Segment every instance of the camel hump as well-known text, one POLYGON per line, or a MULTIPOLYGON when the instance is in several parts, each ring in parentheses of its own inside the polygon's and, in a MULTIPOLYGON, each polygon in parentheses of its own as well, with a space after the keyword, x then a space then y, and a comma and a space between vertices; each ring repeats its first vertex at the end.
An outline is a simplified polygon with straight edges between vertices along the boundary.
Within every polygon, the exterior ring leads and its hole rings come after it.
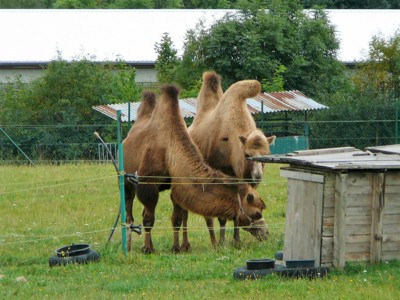
POLYGON ((203 73, 203 81, 206 87, 212 91, 212 92, 216 93, 219 91, 221 84, 221 79, 219 75, 214 71, 207 71, 203 73))
POLYGON ((154 92, 150 91, 143 91, 142 96, 142 101, 144 101, 149 103, 153 103, 154 106, 156 99, 156 94, 154 92))
POLYGON ((144 117, 149 117, 154 110, 156 105, 156 94, 153 92, 149 91, 145 91, 142 93, 142 97, 141 102, 139 108, 137 112, 137 116, 136 121, 137 121, 144 117))
POLYGON ((224 96, 226 95, 227 96, 223 98, 228 98, 233 97, 239 100, 243 101, 249 98, 257 96, 261 91, 261 84, 259 81, 255 80, 243 80, 235 83, 231 85, 225 93, 224 96))
POLYGON ((170 98, 174 99, 178 99, 178 96, 180 91, 178 87, 176 85, 172 84, 166 84, 162 87, 161 92, 162 94, 167 96, 170 98))

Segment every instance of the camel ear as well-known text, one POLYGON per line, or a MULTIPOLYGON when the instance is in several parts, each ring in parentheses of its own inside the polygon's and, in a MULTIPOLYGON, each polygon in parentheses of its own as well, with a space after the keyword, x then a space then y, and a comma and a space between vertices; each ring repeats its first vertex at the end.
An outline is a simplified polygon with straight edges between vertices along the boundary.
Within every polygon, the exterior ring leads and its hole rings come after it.
POLYGON ((245 144, 247 140, 248 139, 244 136, 240 135, 239 138, 243 145, 245 145, 245 144))
POLYGON ((247 196, 247 202, 250 203, 250 204, 254 202, 254 195, 251 193, 250 192, 247 196))
POLYGON ((276 139, 276 136, 274 135, 272 136, 267 138, 268 143, 271 145, 273 145, 276 139))

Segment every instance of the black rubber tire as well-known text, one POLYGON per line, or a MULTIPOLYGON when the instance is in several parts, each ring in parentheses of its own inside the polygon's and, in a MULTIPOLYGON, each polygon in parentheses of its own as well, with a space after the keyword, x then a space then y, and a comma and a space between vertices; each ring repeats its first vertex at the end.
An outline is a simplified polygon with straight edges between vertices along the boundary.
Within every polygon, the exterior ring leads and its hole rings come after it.
POLYGON ((278 260, 282 261, 283 259, 283 251, 277 251, 275 254, 274 258, 277 260, 278 260))
POLYGON ((100 257, 99 253, 94 250, 90 249, 88 253, 80 255, 72 256, 65 257, 53 256, 49 258, 49 265, 50 267, 57 266, 64 266, 68 264, 86 264, 90 262, 94 262, 99 261, 100 257))

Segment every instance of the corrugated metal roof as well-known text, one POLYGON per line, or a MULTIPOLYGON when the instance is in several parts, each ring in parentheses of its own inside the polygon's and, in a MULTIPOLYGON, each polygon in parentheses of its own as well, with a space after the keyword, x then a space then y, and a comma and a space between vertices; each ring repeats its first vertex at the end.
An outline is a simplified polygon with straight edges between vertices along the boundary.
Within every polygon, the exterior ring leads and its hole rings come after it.
MULTIPOLYGON (((288 91, 268 93, 261 93, 256 97, 247 99, 247 103, 250 113, 255 114, 261 113, 262 110, 265 113, 269 113, 291 111, 309 111, 314 110, 327 109, 328 107, 317 102, 309 98, 299 91, 295 90, 293 91, 288 91)), ((115 120, 117 119, 117 110, 121 110, 121 122, 128 122, 128 103, 123 103, 121 104, 112 104, 95 106, 92 108, 115 120)), ((182 116, 185 118, 193 118, 196 113, 196 98, 179 99, 182 116)), ((136 113, 140 104, 139 102, 131 102, 130 113, 130 121, 135 121, 137 115, 136 113)))
POLYGON ((329 108, 328 107, 318 103, 297 90, 292 91, 275 92, 267 93, 261 93, 256 97, 247 101, 248 105, 252 106, 257 113, 261 112, 261 103, 263 103, 263 112, 266 113, 288 111, 303 111, 323 109, 329 108))

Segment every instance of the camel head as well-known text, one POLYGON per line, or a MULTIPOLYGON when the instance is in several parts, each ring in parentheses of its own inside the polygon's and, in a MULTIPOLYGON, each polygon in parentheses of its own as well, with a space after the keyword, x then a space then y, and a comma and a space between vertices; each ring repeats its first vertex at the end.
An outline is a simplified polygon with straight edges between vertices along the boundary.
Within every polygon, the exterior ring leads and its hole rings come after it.
POLYGON ((263 134, 261 130, 258 129, 251 132, 246 136, 239 136, 240 141, 241 141, 245 158, 245 168, 244 177, 253 179, 251 184, 254 188, 262 181, 264 174, 264 163, 253 161, 247 160, 247 158, 252 157, 256 157, 261 156, 270 155, 270 145, 274 143, 276 136, 267 137, 263 134))
POLYGON ((256 190, 252 188, 249 188, 249 193, 241 200, 244 213, 240 213, 238 225, 245 228, 242 228, 247 231, 257 238, 260 241, 268 239, 269 232, 268 227, 263 217, 262 213, 266 206, 264 202, 261 198, 256 190), (249 219, 250 216, 251 222, 249 219))

